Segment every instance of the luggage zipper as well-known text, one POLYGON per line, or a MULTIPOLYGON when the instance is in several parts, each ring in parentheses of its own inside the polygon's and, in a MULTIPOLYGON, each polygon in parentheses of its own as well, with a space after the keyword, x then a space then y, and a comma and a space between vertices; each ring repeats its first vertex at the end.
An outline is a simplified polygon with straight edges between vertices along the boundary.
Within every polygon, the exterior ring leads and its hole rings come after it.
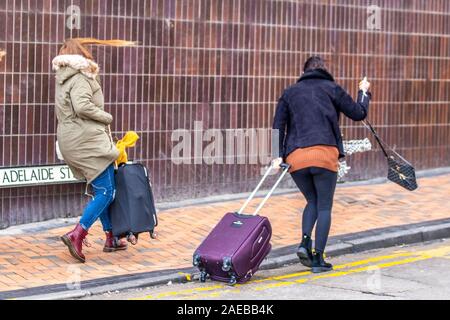
POLYGON ((149 181, 150 188, 152 188, 151 176, 150 178, 147 171, 147 170, 145 166, 143 166, 145 173, 146 176, 149 181))

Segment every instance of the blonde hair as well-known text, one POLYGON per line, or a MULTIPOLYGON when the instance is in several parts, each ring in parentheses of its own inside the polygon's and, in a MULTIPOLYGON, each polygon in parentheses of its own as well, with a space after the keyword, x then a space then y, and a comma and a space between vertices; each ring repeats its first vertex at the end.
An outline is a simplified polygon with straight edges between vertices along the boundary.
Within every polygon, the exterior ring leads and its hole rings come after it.
POLYGON ((72 38, 66 40, 61 48, 60 47, 59 54, 62 55, 81 55, 88 59, 94 60, 92 54, 86 46, 89 45, 97 45, 119 47, 132 47, 137 45, 137 43, 132 41, 122 40, 118 39, 110 40, 103 40, 92 38, 72 38))
POLYGON ((2 49, 0 49, 0 63, 5 55, 6 57, 6 52, 2 49))

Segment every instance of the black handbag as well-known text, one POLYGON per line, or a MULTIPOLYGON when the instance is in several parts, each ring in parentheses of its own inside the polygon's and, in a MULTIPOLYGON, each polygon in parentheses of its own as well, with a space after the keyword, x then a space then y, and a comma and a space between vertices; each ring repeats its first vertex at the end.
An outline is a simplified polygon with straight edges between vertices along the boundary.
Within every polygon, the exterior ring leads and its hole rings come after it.
POLYGON ((387 160, 388 166, 388 173, 387 178, 391 181, 410 191, 412 191, 418 188, 414 167, 410 163, 394 150, 384 143, 382 141, 373 127, 367 120, 363 121, 363 122, 366 127, 371 131, 380 147, 387 160), (386 147, 388 150, 387 152, 386 147))

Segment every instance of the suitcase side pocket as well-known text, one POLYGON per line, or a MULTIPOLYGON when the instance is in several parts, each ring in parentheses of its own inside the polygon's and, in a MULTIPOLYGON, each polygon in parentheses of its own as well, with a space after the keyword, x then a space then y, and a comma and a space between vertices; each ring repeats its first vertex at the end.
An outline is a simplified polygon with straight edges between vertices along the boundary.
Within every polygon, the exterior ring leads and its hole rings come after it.
POLYGON ((270 233, 267 227, 265 225, 263 228, 256 239, 252 247, 251 261, 253 265, 253 263, 255 259, 259 259, 262 253, 265 252, 265 248, 266 248, 268 243, 270 240, 270 233))

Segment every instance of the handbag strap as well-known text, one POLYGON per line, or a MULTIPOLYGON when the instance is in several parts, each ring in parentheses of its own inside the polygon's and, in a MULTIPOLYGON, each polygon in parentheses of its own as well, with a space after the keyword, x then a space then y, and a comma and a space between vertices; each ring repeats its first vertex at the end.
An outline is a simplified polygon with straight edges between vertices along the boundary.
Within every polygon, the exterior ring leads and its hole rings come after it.
POLYGON ((379 137, 377 133, 371 124, 368 120, 363 120, 362 123, 371 131, 384 154, 387 159, 389 157, 383 144, 380 137, 379 137))
POLYGON ((380 146, 382 150, 385 157, 389 159, 389 156, 386 150, 386 147, 393 153, 397 156, 407 164, 412 166, 412 164, 403 157, 397 152, 387 145, 379 136, 369 121, 367 119, 362 121, 363 124, 371 131, 375 138, 377 142, 380 146))

